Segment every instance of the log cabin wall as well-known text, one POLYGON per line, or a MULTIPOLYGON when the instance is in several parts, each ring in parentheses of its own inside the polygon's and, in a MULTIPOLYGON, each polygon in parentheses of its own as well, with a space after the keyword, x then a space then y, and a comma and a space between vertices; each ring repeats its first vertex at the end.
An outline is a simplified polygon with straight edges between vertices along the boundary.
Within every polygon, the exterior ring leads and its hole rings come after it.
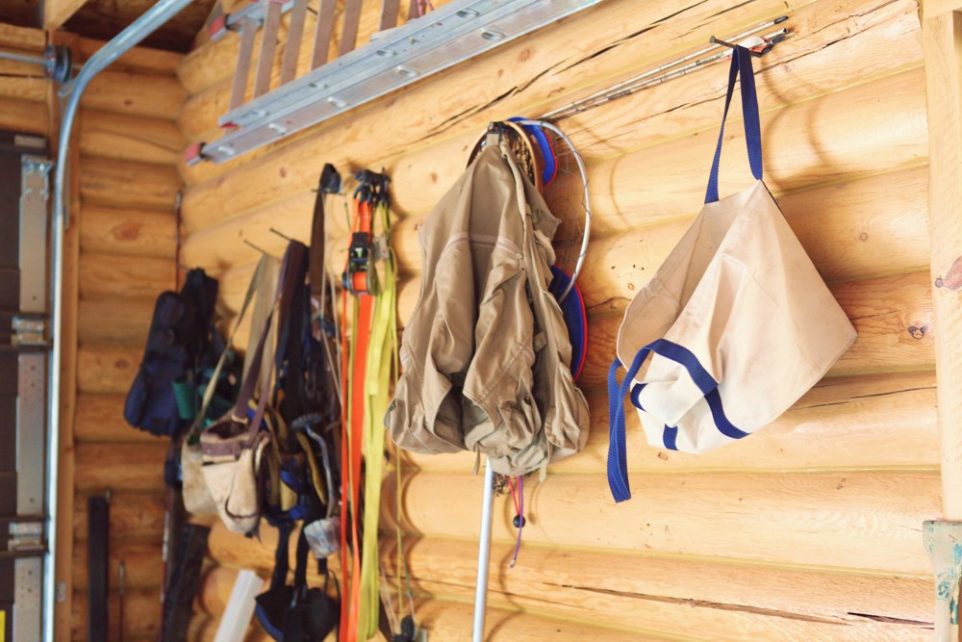
POLYGON ((110 639, 121 639, 119 628, 118 565, 122 559, 127 571, 123 640, 154 640, 159 627, 164 507, 163 463, 168 441, 128 427, 122 416, 123 400, 141 358, 155 298, 160 291, 175 288, 177 265, 177 202, 182 183, 176 167, 184 142, 175 121, 187 95, 173 72, 181 56, 139 49, 96 77, 83 99, 74 141, 79 158, 74 161, 78 206, 74 207, 72 220, 79 228, 78 284, 76 305, 77 345, 76 410, 73 417, 74 498, 72 627, 71 640, 87 640, 87 552, 86 497, 110 489, 110 639))
MULTIPOLYGON (((708 0, 687 2, 608 0, 597 7, 352 113, 223 165, 181 167, 185 188, 180 231, 182 264, 202 266, 221 278, 224 305, 236 312, 258 254, 243 239, 279 255, 285 243, 268 228, 307 241, 317 178, 325 161, 344 168, 385 168, 392 176, 397 223, 392 240, 403 274, 398 314, 403 324, 416 302, 420 264, 416 227, 463 169, 468 152, 488 121, 521 114, 533 116, 704 45, 711 33, 723 37, 786 12, 794 35, 756 64, 765 149, 765 176, 788 220, 859 332, 859 339, 822 382, 771 427, 737 444, 697 457, 647 447, 633 415, 629 423, 629 465, 635 498, 615 507, 606 484, 607 418, 604 383, 622 310, 675 244, 701 204, 725 90, 726 66, 714 66, 561 122, 588 161, 595 221, 582 286, 589 312, 590 356, 581 384, 592 408, 592 433, 585 453, 552 466, 546 482, 528 484, 528 520, 518 566, 507 568, 514 537, 509 498, 498 499, 488 615, 491 640, 595 639, 606 640, 671 639, 923 640, 932 634, 932 579, 921 537, 922 520, 938 516, 940 495, 927 225, 928 153, 920 27, 915 0, 708 0)), ((437 641, 468 639, 482 489, 471 455, 408 458, 401 495, 407 561, 421 605, 419 616, 437 641)), ((177 69, 189 97, 178 122, 187 141, 213 140, 229 94, 236 39, 200 44, 177 69)), ((198 638, 210 637, 238 567, 258 568, 265 577, 272 564, 274 531, 265 527, 262 542, 242 539, 215 525, 210 553, 218 565, 205 579, 198 638)), ((573 265, 581 224, 579 181, 571 165, 545 196, 564 223, 556 240, 562 265, 573 265)), ((721 190, 731 192, 750 181, 738 117, 729 126, 721 190)), ((134 284, 111 284, 87 297, 102 300, 117 292, 157 291, 172 277, 143 271, 134 284)), ((394 541, 394 486, 385 486, 385 542, 394 541)), ((92 339, 99 363, 109 364, 127 353, 92 339)), ((88 248, 98 274, 112 274, 103 248, 88 248)), ((362 39, 373 30, 377 18, 369 8, 362 21, 362 39)), ((335 244, 343 258, 348 232, 340 227, 335 244)), ((385 560, 397 555, 392 544, 385 544, 385 560)))

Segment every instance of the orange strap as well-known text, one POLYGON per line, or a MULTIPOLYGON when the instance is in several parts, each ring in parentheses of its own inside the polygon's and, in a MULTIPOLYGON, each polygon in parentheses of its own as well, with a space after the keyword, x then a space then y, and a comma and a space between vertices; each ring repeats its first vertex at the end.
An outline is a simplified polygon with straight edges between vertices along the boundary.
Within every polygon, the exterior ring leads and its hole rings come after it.
MULTIPOLYGON (((339 633, 339 642, 356 642, 360 605, 360 572, 359 509, 362 461, 362 445, 364 425, 364 385, 374 307, 374 297, 368 294, 360 294, 356 296, 352 312, 353 326, 350 340, 347 332, 342 331, 342 387, 345 397, 342 407, 341 459, 342 463, 342 513, 340 523, 342 573, 344 577, 342 594, 339 633), (350 511, 350 533, 348 529, 346 509, 350 511)), ((364 202, 358 202, 355 230, 371 232, 371 204, 364 202)), ((342 293, 342 325, 347 323, 348 293, 345 289, 342 293)), ((353 276, 367 276, 364 272, 353 276)))

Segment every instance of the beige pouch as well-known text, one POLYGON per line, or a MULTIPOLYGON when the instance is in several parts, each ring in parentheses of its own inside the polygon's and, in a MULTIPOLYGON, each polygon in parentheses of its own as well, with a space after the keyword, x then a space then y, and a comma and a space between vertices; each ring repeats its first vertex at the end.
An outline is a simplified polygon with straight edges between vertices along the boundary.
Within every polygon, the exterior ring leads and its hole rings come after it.
POLYGON ((617 501, 631 497, 627 482, 624 425, 624 398, 628 395, 637 409, 648 441, 653 446, 694 453, 705 452, 744 437, 771 423, 823 377, 856 338, 856 332, 784 218, 762 179, 760 126, 750 55, 746 49, 737 48, 733 56, 725 114, 739 73, 750 164, 757 181, 747 189, 723 199, 718 198, 717 177, 724 129, 719 137, 704 208, 661 267, 627 308, 617 341, 617 355, 609 376, 611 438, 608 467, 609 484, 617 501), (615 378, 620 363, 629 370, 620 386, 615 378))

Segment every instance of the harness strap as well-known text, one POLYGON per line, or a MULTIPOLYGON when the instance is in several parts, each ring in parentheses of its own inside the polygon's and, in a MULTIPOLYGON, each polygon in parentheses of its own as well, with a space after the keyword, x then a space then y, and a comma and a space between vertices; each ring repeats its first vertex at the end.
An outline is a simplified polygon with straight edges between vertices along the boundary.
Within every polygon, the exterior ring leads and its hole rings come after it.
POLYGON ((705 202, 710 203, 719 201, 718 178, 725 124, 737 78, 741 74, 741 82, 740 86, 745 133, 750 167, 753 175, 757 180, 761 180, 763 175, 762 160, 762 148, 759 111, 755 86, 751 55, 744 47, 736 46, 732 54, 728 85, 722 122, 710 173, 705 202))

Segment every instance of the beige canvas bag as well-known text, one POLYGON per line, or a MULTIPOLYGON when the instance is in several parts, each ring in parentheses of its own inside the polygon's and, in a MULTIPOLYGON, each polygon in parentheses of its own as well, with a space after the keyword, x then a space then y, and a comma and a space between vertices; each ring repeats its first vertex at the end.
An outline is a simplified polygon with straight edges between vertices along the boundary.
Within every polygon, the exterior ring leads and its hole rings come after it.
MULTIPOLYGON (((181 445, 181 464, 182 496, 186 511, 193 515, 218 515, 217 508, 201 469, 203 458, 200 443, 200 434, 213 396, 214 386, 208 386, 204 394, 201 406, 194 423, 188 431, 181 445)), ((238 328, 256 292, 258 305, 262 299, 269 299, 262 307, 269 307, 269 303, 274 295, 274 288, 266 285, 276 279, 278 260, 263 254, 249 284, 244 300, 224 349, 215 368, 211 381, 218 381, 238 328)), ((259 323, 256 317, 251 327, 256 328, 263 324, 263 316, 259 323)), ((248 352, 249 356, 256 346, 250 345, 248 352)))
POLYGON ((637 409, 649 445, 692 453, 705 452, 741 438, 770 424, 820 379, 855 340, 856 333, 779 210, 762 179, 761 135, 750 53, 739 46, 733 54, 725 110, 726 116, 739 73, 750 165, 756 182, 745 190, 719 200, 717 180, 724 124, 718 140, 704 208, 657 272, 626 309, 617 340, 617 355, 609 374, 610 446, 608 464, 609 485, 617 502, 630 498, 626 469, 624 403, 626 395, 637 409), (622 363, 628 371, 621 385, 615 376, 622 363))

